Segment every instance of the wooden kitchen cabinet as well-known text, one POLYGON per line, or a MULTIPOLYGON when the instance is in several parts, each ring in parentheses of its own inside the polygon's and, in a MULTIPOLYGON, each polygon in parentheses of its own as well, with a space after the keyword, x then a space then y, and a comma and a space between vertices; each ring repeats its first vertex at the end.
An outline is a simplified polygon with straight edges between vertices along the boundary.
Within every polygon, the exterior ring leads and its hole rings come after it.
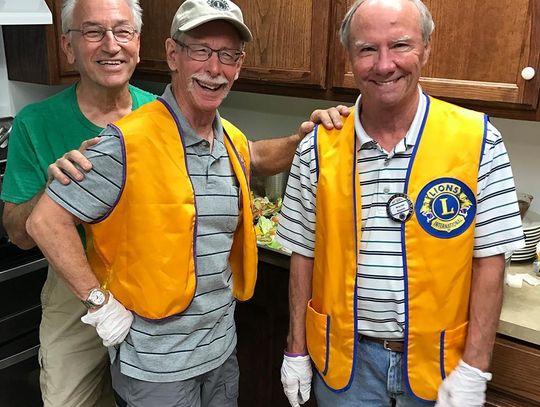
POLYGON ((167 82, 169 82, 169 69, 166 61, 165 48, 165 41, 170 35, 170 28, 173 16, 183 0, 140 0, 140 4, 143 10, 143 24, 141 38, 140 60, 136 72, 137 76, 167 82))
POLYGON ((330 13, 330 0, 277 0, 273 1, 261 0, 236 0, 243 12, 246 23, 252 32, 254 40, 246 45, 246 57, 240 77, 245 80, 278 84, 288 84, 296 86, 312 86, 324 89, 326 81, 326 69, 329 34, 328 29, 330 13))
MULTIPOLYGON (((435 19, 436 28, 432 40, 432 52, 421 79, 422 86, 431 95, 499 117, 534 120, 540 120, 540 0, 500 0, 496 2, 481 0, 425 0, 435 19), (522 79, 521 72, 526 66, 536 70, 536 75, 530 80, 522 79)), ((244 12, 244 17, 254 36, 254 41, 247 44, 245 62, 234 90, 353 102, 358 93, 345 52, 339 42, 338 31, 342 18, 353 0, 236 0, 244 12)), ((46 0, 53 13, 54 26, 3 26, 9 79, 48 84, 71 83, 79 76, 67 62, 59 45, 61 0, 46 0)), ((170 81, 163 43, 168 36, 173 15, 183 0, 141 0, 144 24, 141 39, 141 60, 135 74, 135 78, 165 82, 170 81)))
MULTIPOLYGON (((245 22, 252 32, 254 40, 246 45, 246 56, 240 76, 240 82, 247 83, 298 86, 304 87, 309 86, 321 88, 325 87, 328 41, 328 29, 330 10, 330 0, 276 0, 270 2, 266 0, 236 0, 243 13, 245 22)), ((137 70, 139 75, 146 73, 151 75, 162 76, 168 72, 164 49, 164 41, 170 34, 171 21, 182 0, 167 0, 163 1, 141 0, 141 5, 144 11, 144 24, 141 40, 141 61, 137 70)))
MULTIPOLYGON (((500 116, 540 120, 539 105, 540 81, 540 0, 499 0, 495 2, 480 0, 425 0, 435 22, 435 30, 432 37, 430 58, 422 73, 421 85, 428 94, 500 116), (521 73, 524 67, 533 67, 537 74, 530 80, 523 79, 521 73)), ((329 61, 330 73, 330 86, 337 91, 357 91, 349 62, 336 34, 329 61)), ((336 0, 334 4, 334 25, 338 28, 343 15, 354 0, 336 0)))
POLYGON ((68 64, 65 55, 60 46, 61 24, 61 10, 62 0, 45 0, 51 11, 53 19, 53 25, 6 25, 2 27, 4 40, 8 75, 9 80, 52 85, 73 83, 79 76, 73 66, 68 64))
POLYGON ((493 379, 488 385, 487 406, 492 407, 540 407, 540 387, 538 383, 540 376, 540 347, 503 336, 498 336, 494 347, 492 363, 493 379))
MULTIPOLYGON (((239 407, 291 407, 284 393, 280 379, 280 372, 288 329, 289 316, 288 305, 288 257, 278 254, 273 256, 284 263, 281 267, 263 261, 259 261, 257 282, 254 295, 251 300, 237 304, 235 315, 237 331, 237 356, 240 370, 239 407)), ((311 398, 303 407, 316 407, 313 392, 311 398)))

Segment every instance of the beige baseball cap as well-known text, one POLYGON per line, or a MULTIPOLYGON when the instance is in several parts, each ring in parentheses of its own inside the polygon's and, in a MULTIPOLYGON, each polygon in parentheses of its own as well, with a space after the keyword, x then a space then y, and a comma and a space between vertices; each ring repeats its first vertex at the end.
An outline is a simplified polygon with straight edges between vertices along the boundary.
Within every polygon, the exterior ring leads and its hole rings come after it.
POLYGON ((179 7, 173 19, 171 26, 171 36, 173 39, 178 32, 186 32, 208 22, 216 20, 224 20, 233 24, 238 31, 242 40, 248 42, 253 39, 252 35, 248 27, 244 24, 242 12, 236 4, 227 0, 186 0, 179 7))

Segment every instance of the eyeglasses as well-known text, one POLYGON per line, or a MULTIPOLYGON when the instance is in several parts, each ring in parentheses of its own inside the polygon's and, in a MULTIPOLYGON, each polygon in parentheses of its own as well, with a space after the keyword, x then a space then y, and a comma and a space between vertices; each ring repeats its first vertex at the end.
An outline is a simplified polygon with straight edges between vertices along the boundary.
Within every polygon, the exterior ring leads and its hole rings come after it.
POLYGON ((243 51, 236 49, 229 49, 225 48, 217 50, 201 45, 195 45, 191 46, 181 42, 175 39, 175 41, 178 45, 186 50, 188 57, 194 60, 201 62, 207 61, 211 57, 213 53, 216 53, 220 62, 226 65, 235 65, 243 54, 243 51))
POLYGON ((93 42, 98 42, 102 41, 107 31, 111 31, 116 41, 120 43, 127 43, 133 39, 137 31, 131 26, 120 26, 112 28, 107 29, 103 27, 99 26, 90 26, 82 29, 83 30, 75 29, 68 29, 65 33, 74 32, 79 32, 83 36, 86 41, 93 42))

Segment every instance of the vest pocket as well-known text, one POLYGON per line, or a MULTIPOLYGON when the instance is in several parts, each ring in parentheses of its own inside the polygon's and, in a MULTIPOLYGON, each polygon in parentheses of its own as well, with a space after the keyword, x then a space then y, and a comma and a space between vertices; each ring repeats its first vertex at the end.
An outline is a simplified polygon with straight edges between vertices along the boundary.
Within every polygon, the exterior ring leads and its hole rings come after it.
POLYGON ((468 325, 468 321, 451 330, 446 330, 441 332, 440 340, 441 344, 440 358, 441 374, 443 380, 457 365, 461 357, 464 350, 468 325))
POLYGON ((307 305, 306 322, 306 328, 307 346, 310 356, 319 372, 324 375, 326 372, 328 365, 329 336, 330 322, 330 316, 325 314, 321 314, 314 310, 312 306, 312 300, 310 300, 307 305))

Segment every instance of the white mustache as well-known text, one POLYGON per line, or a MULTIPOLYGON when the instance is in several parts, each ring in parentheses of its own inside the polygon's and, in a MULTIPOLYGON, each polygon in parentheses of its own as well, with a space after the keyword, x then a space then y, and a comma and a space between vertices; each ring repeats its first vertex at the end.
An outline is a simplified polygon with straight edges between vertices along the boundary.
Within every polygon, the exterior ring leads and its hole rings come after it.
POLYGON ((206 74, 199 73, 197 74, 192 75, 192 79, 202 82, 211 86, 215 86, 228 85, 229 81, 222 75, 220 75, 216 77, 211 77, 210 75, 206 74))

